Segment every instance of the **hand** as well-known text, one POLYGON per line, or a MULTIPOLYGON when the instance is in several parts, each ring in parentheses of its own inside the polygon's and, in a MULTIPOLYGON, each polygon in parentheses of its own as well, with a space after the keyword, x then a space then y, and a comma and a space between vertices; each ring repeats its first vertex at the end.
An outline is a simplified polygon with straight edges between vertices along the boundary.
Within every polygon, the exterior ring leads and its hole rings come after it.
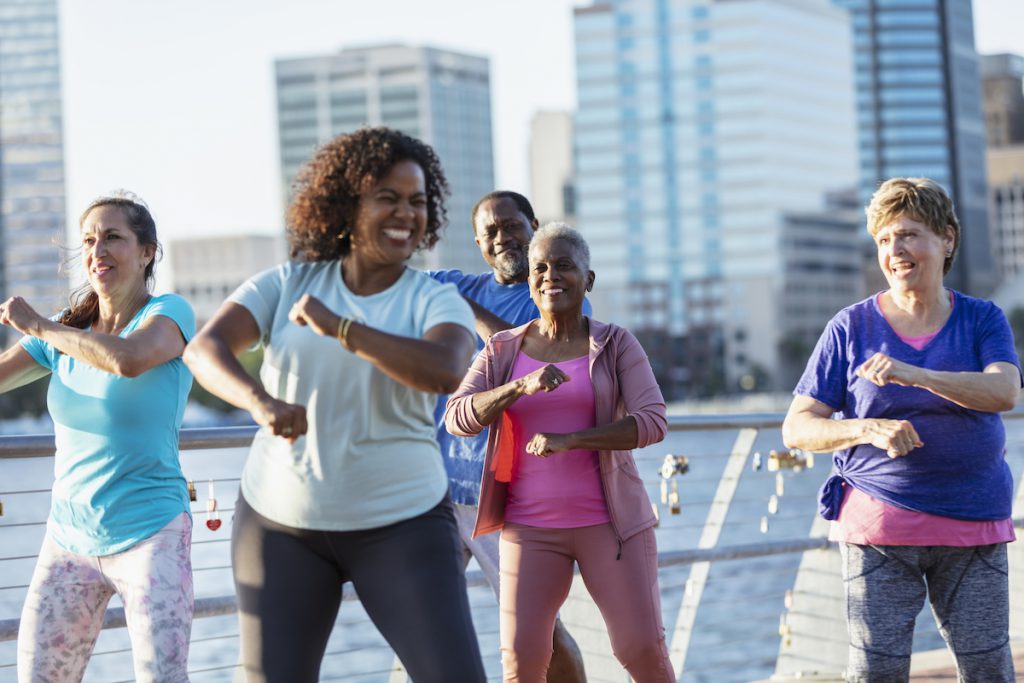
POLYGON ((336 337, 341 318, 325 306, 320 300, 308 294, 304 294, 293 306, 289 313, 289 320, 295 324, 302 326, 307 326, 317 334, 323 336, 336 337))
POLYGON ((0 304, 0 324, 9 326, 26 335, 36 336, 42 322, 46 320, 36 312, 22 297, 14 296, 0 304))
POLYGON ((895 384, 901 386, 917 386, 922 369, 904 362, 894 359, 883 353, 877 352, 856 370, 856 375, 881 387, 887 384, 895 384))
POLYGON ((558 434, 538 433, 534 435, 526 446, 526 452, 533 455, 544 458, 554 453, 572 450, 572 446, 570 442, 570 438, 568 434, 558 434))
POLYGON ((905 420, 879 419, 865 419, 868 443, 886 452, 890 458, 902 457, 915 448, 924 446, 919 436, 911 423, 905 420))
POLYGON ((523 395, 532 395, 542 391, 549 392, 553 391, 565 382, 570 381, 570 377, 554 365, 549 364, 524 376, 519 380, 523 395))
POLYGON ((308 426, 305 407, 300 405, 292 404, 267 396, 258 402, 256 406, 251 412, 253 418, 259 425, 270 429, 274 435, 283 437, 291 444, 308 431, 308 426))

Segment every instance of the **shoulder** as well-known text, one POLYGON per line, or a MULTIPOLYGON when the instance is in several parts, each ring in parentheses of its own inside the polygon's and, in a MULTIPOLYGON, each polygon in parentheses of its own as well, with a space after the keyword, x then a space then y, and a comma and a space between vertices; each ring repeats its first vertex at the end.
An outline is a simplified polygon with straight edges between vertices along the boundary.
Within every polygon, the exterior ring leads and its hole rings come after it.
POLYGON ((955 290, 950 290, 953 294, 955 303, 955 307, 958 307, 968 316, 975 319, 982 320, 994 315, 1004 318, 1004 314, 997 304, 991 301, 967 295, 955 290))

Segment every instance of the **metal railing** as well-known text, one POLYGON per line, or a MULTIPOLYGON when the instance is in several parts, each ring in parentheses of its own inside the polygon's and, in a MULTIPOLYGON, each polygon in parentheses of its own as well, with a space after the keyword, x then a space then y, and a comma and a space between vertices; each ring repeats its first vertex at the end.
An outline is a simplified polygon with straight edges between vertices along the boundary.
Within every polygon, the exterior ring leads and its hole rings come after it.
MULTIPOLYGON (((658 554, 667 633, 676 670, 687 674, 683 680, 728 680, 735 667, 720 662, 738 658, 730 649, 758 640, 762 644, 760 657, 750 658, 747 646, 743 655, 750 670, 759 668, 768 675, 794 635, 786 623, 797 571, 813 573, 814 569, 802 566, 800 556, 831 547, 822 534, 813 532, 814 507, 801 504, 796 514, 765 514, 772 478, 783 478, 783 474, 753 473, 747 465, 754 447, 782 447, 776 432, 783 422, 780 414, 676 416, 669 419, 670 435, 739 431, 731 450, 715 446, 690 456, 691 472, 678 480, 683 486, 685 515, 662 514, 658 539, 688 539, 687 547, 667 549, 658 554), (753 587, 739 593, 748 604, 743 610, 748 632, 730 631, 728 606, 734 606, 739 582, 753 587), (749 539, 761 517, 771 518, 772 527, 799 528, 783 538, 753 541, 749 539), (724 635, 715 642, 704 642, 718 627, 724 635), (756 577, 735 578, 749 571, 757 572, 756 577), (740 537, 742 542, 723 542, 725 537, 740 537), (706 615, 696 629, 698 611, 706 615), (749 474, 754 480, 739 487, 749 474), (771 436, 760 435, 760 430, 771 430, 771 436), (771 587, 758 588, 759 583, 772 583, 771 587), (691 488, 702 495, 689 496, 691 488), (707 511, 702 521, 697 511, 707 511)), ((562 616, 588 656, 588 673, 591 681, 621 681, 624 677, 610 656, 600 619, 582 588, 575 585, 562 616)), ((253 427, 182 429, 180 443, 182 452, 247 448, 257 428, 253 427)), ((349 680, 366 680, 385 675, 388 682, 403 680, 401 664, 387 656, 387 645, 378 639, 372 643, 341 644, 332 640, 326 659, 356 652, 375 662, 349 680)), ((479 638, 497 650, 496 604, 479 571, 467 575, 479 638)), ((0 436, 0 466, 7 460, 53 456, 53 435, 0 436)), ((221 553, 213 564, 202 560, 226 545, 227 534, 194 539, 195 574, 226 572, 231 568, 221 553)), ((234 615, 236 607, 234 595, 198 596, 194 613, 197 620, 234 615)), ((221 661, 195 663, 192 673, 217 680, 237 667, 233 656, 221 661)), ((198 647, 219 647, 238 638, 234 631, 193 633, 193 654, 198 647)), ((7 522, 0 518, 0 533, 45 526, 44 517, 7 522)), ((0 644, 17 638, 18 618, 0 619, 0 644)), ((347 615, 347 607, 339 620, 338 630, 365 628, 365 614, 347 615)), ((117 629, 125 626, 123 608, 108 608, 103 629, 117 629)), ((655 474, 659 456, 637 454, 643 474, 655 474)), ((49 493, 48 489, 0 491, 0 500, 49 493)), ((123 645, 97 651, 93 657, 125 657, 129 649, 123 645)), ((0 557, 0 565, 35 560, 25 553, 0 557)), ((25 590, 25 583, 0 584, 0 593, 25 590)), ((0 658, 0 682, 14 666, 0 658)), ((213 478, 220 485, 237 483, 236 475, 213 478)), ((490 677, 500 674, 492 657, 487 669, 490 677)), ((657 478, 648 480, 653 499, 657 499, 657 478)), ((336 679, 326 663, 322 680, 336 679)), ((1012 421, 1024 417, 1024 410, 1005 416, 1012 421)), ((358 603, 354 594, 346 590, 346 603, 358 603)), ((809 481, 804 481, 798 494, 806 497, 809 481)), ((1018 446, 1024 455, 1024 437, 1018 446)), ((787 473, 790 482, 800 480, 787 473)))

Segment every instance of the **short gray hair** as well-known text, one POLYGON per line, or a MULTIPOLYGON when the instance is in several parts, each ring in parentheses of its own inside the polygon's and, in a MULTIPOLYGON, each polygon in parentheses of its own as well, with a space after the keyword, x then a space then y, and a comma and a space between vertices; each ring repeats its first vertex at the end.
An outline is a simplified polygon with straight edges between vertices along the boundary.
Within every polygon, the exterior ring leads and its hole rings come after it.
POLYGON ((548 240, 562 240, 568 242, 572 247, 578 259, 578 264, 584 272, 590 271, 590 253, 589 246, 580 232, 565 222, 552 221, 536 230, 531 240, 529 250, 529 256, 532 260, 535 247, 541 242, 548 240))

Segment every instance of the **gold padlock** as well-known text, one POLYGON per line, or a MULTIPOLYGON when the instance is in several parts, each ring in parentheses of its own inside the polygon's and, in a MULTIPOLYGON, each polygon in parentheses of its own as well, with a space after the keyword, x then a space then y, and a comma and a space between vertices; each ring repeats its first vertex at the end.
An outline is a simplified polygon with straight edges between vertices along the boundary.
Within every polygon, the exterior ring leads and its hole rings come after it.
POLYGON ((4 514, 4 509, 2 500, 0 500, 0 516, 3 516, 4 514))
POLYGON ((681 514, 681 505, 677 482, 673 479, 671 492, 669 496, 669 505, 671 514, 681 514))
POLYGON ((197 491, 193 480, 188 480, 187 485, 188 495, 190 502, 197 502, 197 491))

